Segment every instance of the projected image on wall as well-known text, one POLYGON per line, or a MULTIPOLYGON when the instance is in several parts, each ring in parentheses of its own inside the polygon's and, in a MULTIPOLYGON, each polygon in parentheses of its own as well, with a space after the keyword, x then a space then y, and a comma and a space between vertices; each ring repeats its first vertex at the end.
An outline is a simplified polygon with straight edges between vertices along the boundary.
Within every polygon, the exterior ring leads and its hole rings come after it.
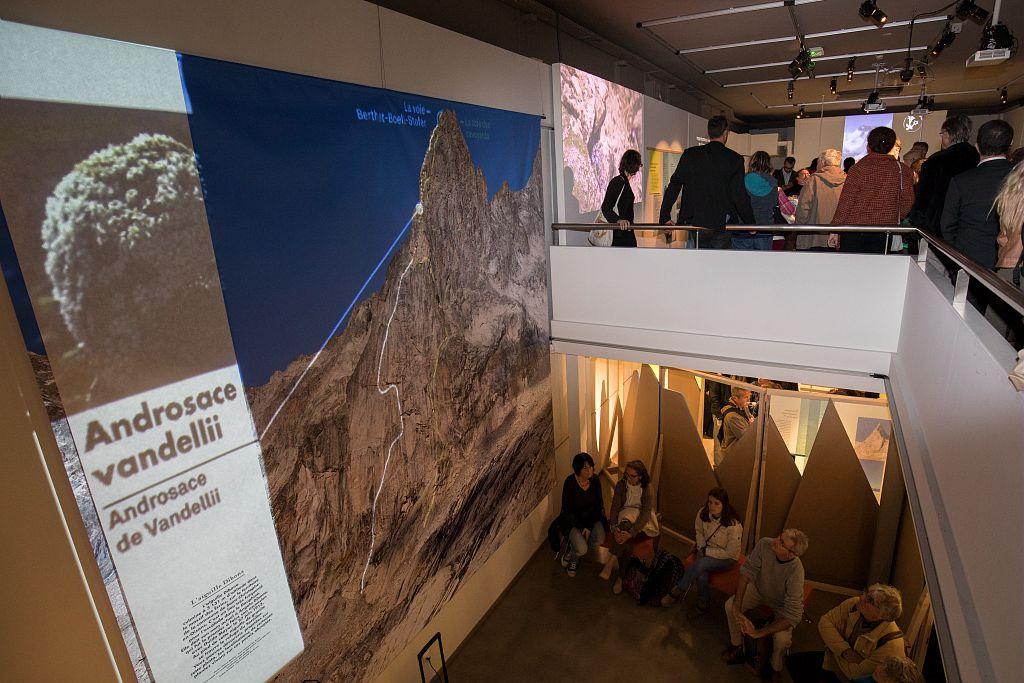
POLYGON ((868 153, 867 144, 867 137, 871 130, 877 127, 892 127, 893 113, 871 114, 846 117, 844 127, 843 150, 843 157, 853 157, 858 160, 868 153))
MULTIPOLYGON (((561 94, 561 117, 563 162, 567 180, 566 190, 579 204, 579 213, 595 212, 600 208, 608 183, 618 172, 618 161, 627 149, 643 150, 643 96, 637 92, 561 63, 559 70, 561 94)), ((643 174, 637 174, 630 182, 637 202, 642 200, 643 174)))

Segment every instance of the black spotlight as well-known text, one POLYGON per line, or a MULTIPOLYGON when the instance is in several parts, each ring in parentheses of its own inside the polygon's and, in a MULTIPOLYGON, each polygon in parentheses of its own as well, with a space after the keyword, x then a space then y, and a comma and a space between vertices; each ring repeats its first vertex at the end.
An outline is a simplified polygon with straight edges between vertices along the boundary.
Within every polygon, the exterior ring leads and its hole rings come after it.
POLYGON ((787 99, 792 100, 794 96, 795 88, 794 81, 790 81, 787 86, 787 99))
POLYGON ((865 0, 861 5, 859 9, 859 13, 862 18, 871 22, 880 27, 887 23, 889 19, 886 13, 878 8, 875 0, 865 0))
POLYGON ((830 81, 829 87, 831 92, 834 96, 837 92, 837 78, 833 77, 830 81))
POLYGON ((954 42, 956 35, 947 25, 933 47, 931 49, 929 54, 933 57, 937 57, 941 54, 943 50, 954 42))
POLYGON ((1008 101, 1008 93, 1006 88, 1003 88, 1000 93, 1000 98, 1001 104, 1005 105, 1008 101))
POLYGON ((904 69, 899 72, 899 77, 902 82, 908 83, 913 79, 915 72, 913 68, 913 59, 908 56, 905 60, 905 64, 904 69))
POLYGON ((815 65, 811 58, 809 53, 806 49, 802 49, 794 59, 788 66, 788 70, 794 79, 798 78, 803 75, 809 75, 814 70, 815 65))
POLYGON ((797 113, 796 118, 799 119, 803 119, 805 116, 805 109, 801 106, 797 113))
POLYGON ((847 65, 847 82, 852 82, 854 76, 855 64, 855 57, 851 57, 847 65))
POLYGON ((980 7, 972 0, 963 0, 956 6, 955 14, 961 21, 969 19, 980 25, 986 21, 989 15, 988 11, 980 7))

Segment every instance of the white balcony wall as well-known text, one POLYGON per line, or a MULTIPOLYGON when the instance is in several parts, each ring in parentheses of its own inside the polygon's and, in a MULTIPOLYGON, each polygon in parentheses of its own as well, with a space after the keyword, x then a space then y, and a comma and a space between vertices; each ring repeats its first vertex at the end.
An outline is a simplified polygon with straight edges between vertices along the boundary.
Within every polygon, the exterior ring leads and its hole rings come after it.
POLYGON ((931 550, 939 590, 932 593, 946 613, 962 681, 1019 681, 1024 662, 1020 636, 1024 631, 1024 550, 1020 541, 1024 506, 1020 495, 1024 487, 1024 394, 1016 391, 1006 375, 1014 360, 1010 347, 990 338, 991 330, 970 306, 965 320, 949 305, 949 287, 945 282, 934 283, 916 267, 909 273, 899 346, 892 363, 892 401, 899 413, 912 479, 920 494, 922 520, 917 520, 918 534, 931 550))
POLYGON ((851 372, 889 374, 889 356, 897 350, 908 269, 913 265, 909 258, 879 256, 785 252, 767 254, 758 252, 595 248, 560 246, 551 247, 552 333, 558 350, 582 354, 579 344, 609 345, 653 352, 730 360, 754 360, 765 363, 851 372))

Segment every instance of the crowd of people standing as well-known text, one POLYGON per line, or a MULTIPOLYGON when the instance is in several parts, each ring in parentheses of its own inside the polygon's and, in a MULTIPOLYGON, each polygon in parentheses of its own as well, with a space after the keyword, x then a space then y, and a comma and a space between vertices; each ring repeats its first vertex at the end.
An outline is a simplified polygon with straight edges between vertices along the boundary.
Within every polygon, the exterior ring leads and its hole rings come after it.
MULTIPOLYGON (((756 151, 745 165, 743 157, 726 146, 730 129, 724 116, 713 116, 708 123, 708 142, 685 150, 663 194, 658 220, 660 225, 701 227, 700 248, 772 250, 774 237, 770 231, 727 231, 727 225, 765 226, 787 224, 822 226, 822 231, 787 233, 787 249, 881 254, 888 251, 917 253, 917 239, 879 232, 829 231, 823 226, 913 226, 943 240, 1017 288, 1024 289, 1021 274, 1024 256, 1024 148, 1011 153, 1015 130, 1006 121, 995 119, 982 124, 974 136, 972 120, 962 113, 947 117, 940 128, 940 149, 929 156, 927 143, 915 142, 900 160, 901 144, 892 128, 876 127, 867 136, 867 153, 859 159, 843 158, 839 149, 825 149, 805 168, 796 169, 796 159, 788 156, 776 171, 767 152, 756 151), (673 217, 673 210, 681 196, 680 208, 673 217)), ((621 229, 633 225, 633 196, 628 180, 641 169, 641 156, 635 149, 623 154, 619 175, 611 180, 601 211, 603 219, 621 229)), ((1024 323, 974 280, 967 297, 1017 347, 1024 345, 1024 323)), ((637 246, 631 230, 614 230, 613 246, 637 246)), ((953 279, 958 269, 950 259, 938 257, 953 279)))

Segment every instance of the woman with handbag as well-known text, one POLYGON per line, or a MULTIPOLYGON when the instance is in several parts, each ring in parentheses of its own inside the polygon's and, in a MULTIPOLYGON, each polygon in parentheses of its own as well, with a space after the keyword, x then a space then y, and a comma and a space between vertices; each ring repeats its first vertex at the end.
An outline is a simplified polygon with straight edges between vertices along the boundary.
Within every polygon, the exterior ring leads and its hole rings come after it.
POLYGON ((706 503, 698 513, 695 522, 695 546, 693 552, 694 560, 669 595, 665 596, 660 603, 664 606, 669 606, 686 593, 693 582, 697 582, 699 595, 697 605, 687 616, 693 618, 704 614, 708 609, 710 600, 709 573, 722 571, 730 568, 738 561, 741 547, 742 525, 725 489, 716 487, 709 491, 706 503))
POLYGON ((609 519, 612 526, 610 550, 611 556, 602 573, 602 578, 609 578, 617 565, 620 570, 619 575, 613 585, 613 593, 617 594, 621 593, 623 576, 633 545, 658 535, 659 529, 657 518, 653 508, 653 492, 650 487, 650 476, 644 463, 639 460, 632 460, 626 464, 623 475, 617 483, 614 489, 609 519))
MULTIPOLYGON (((619 174, 610 180, 596 223, 605 223, 622 228, 629 228, 634 223, 634 208, 635 196, 631 188, 629 180, 638 173, 643 164, 639 151, 630 149, 623 154, 618 165, 619 174)), ((595 233, 607 233, 607 230, 592 230, 590 241, 596 246, 637 247, 636 239, 632 230, 611 230, 612 237, 609 244, 605 235, 595 236, 595 233)))

